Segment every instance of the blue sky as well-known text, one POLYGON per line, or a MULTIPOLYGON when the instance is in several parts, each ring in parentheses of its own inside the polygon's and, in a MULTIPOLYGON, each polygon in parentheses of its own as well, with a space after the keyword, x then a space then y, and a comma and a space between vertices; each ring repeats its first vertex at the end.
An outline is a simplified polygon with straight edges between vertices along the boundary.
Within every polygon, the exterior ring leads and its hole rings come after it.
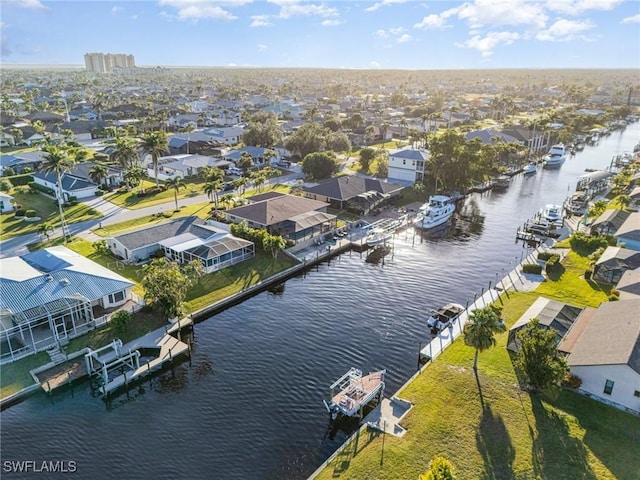
POLYGON ((1 63, 6 64, 82 64, 85 52, 121 53, 134 54, 137 65, 202 66, 241 66, 430 69, 489 68, 640 68, 640 2, 636 0, 472 0, 465 2, 423 0, 333 1, 297 0, 136 0, 111 2, 87 0, 50 1, 44 0, 1 0, 1 63))

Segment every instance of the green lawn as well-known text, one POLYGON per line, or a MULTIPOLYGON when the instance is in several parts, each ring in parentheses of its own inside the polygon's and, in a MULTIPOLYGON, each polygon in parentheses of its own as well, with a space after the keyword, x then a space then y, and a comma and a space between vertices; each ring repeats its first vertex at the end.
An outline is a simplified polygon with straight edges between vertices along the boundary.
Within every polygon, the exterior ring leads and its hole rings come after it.
MULTIPOLYGON (((25 193, 12 193, 16 203, 21 205, 26 209, 31 209, 37 211, 37 216, 41 217, 42 221, 32 222, 26 222, 20 219, 16 219, 13 213, 5 214, 0 215, 0 241, 12 237, 37 232, 38 226, 46 221, 54 227, 60 226, 59 210, 54 200, 39 194, 25 193)), ((75 223, 87 220, 101 218, 102 214, 86 205, 79 202, 79 204, 64 209, 65 220, 69 224, 75 223)))
MULTIPOLYGON (((480 391, 473 373, 473 350, 459 339, 405 389, 397 394, 415 405, 402 423, 408 430, 404 437, 397 438, 387 435, 384 441, 384 456, 381 464, 383 443, 381 435, 366 430, 322 471, 318 479, 415 479, 427 470, 428 463, 435 455, 443 455, 453 462, 459 479, 636 479, 640 470, 640 458, 637 454, 640 440, 640 419, 569 391, 563 391, 554 401, 521 391, 506 347, 507 332, 497 336, 498 346, 479 355, 480 391)), ((537 293, 515 293, 505 302, 504 317, 508 326, 512 325, 538 296, 537 293)))
MULTIPOLYGON (((479 354, 480 391, 472 371, 474 351, 459 338, 434 363, 397 395, 414 403, 414 407, 402 423, 409 431, 400 439, 388 435, 384 441, 384 461, 381 465, 382 438, 378 433, 365 431, 324 469, 318 479, 414 479, 426 471, 430 460, 437 455, 443 455, 453 462, 461 479, 640 479, 640 457, 637 453, 640 442, 640 418, 631 415, 569 391, 564 391, 554 400, 521 391, 506 345, 508 331, 497 336, 497 347, 479 354)), ((540 285, 534 292, 512 293, 505 300, 503 316, 509 328, 540 295, 580 306, 597 306, 607 299, 608 289, 584 280, 583 274, 590 260, 571 251, 565 259, 561 273, 540 285)))
POLYGON ((49 362, 49 356, 45 351, 25 358, 4 366, 0 367, 0 398, 4 398, 17 392, 35 383, 29 372, 31 370, 49 362))
MULTIPOLYGON (((155 186, 155 182, 147 180, 142 180, 142 184, 133 191, 121 193, 116 192, 105 196, 105 199, 115 204, 128 209, 137 209, 174 201, 174 189, 169 189, 150 196, 138 197, 137 192, 141 189, 147 189, 155 186)), ((179 190, 178 197, 178 205, 180 204, 179 200, 183 198, 204 194, 203 187, 205 183, 201 178, 197 180, 184 180, 186 187, 179 190)), ((163 185, 162 181, 159 185, 163 185)))

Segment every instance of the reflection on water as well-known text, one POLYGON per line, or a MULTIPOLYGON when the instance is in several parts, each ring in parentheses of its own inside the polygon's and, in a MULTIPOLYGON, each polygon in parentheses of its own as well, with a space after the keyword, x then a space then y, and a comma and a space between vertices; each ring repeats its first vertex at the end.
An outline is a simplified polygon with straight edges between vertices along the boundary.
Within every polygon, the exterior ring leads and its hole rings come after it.
MULTIPOLYGON (((102 400, 92 397, 88 382, 50 398, 41 393, 1 413, 2 460, 33 458, 44 459, 66 458, 72 452, 82 478, 116 478, 139 479, 157 478, 224 479, 305 478, 346 439, 351 429, 328 428, 328 415, 322 403, 333 380, 353 365, 366 371, 387 368, 386 393, 389 397, 415 372, 418 346, 426 340, 428 313, 448 302, 464 304, 506 272, 531 250, 513 242, 516 228, 547 203, 562 203, 586 168, 603 168, 613 155, 633 148, 640 136, 638 123, 567 159, 560 170, 538 172, 534 177, 515 176, 506 193, 473 195, 460 207, 444 237, 423 239, 410 228, 394 237, 393 251, 377 264, 366 263, 367 253, 349 252, 286 281, 283 288, 260 293, 195 325, 191 366, 187 360, 113 398, 108 410, 102 400)), ((366 444, 368 432, 358 440, 366 444)))

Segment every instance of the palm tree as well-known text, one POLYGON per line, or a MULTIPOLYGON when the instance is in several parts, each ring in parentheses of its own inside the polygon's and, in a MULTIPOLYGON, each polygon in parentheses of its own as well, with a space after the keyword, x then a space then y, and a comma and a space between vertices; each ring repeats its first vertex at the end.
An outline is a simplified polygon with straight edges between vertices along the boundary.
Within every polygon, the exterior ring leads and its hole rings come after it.
MULTIPOLYGON (((111 155, 110 154, 112 160, 116 161, 123 170, 128 171, 135 164, 139 157, 138 150, 138 140, 126 137, 117 137, 108 143, 110 143, 113 149, 111 155)), ((127 190, 130 187, 129 182, 125 176, 125 180, 127 183, 127 190)))
POLYGON ((478 353, 496 345, 495 333, 504 332, 506 328, 499 318, 500 308, 489 305, 490 306, 474 310, 469 316, 469 322, 464 327, 464 339, 466 344, 475 348, 475 352, 473 370, 477 373, 477 367, 478 353))
POLYGON ((145 177, 145 172, 138 164, 134 164, 125 171, 123 177, 127 185, 127 190, 132 186, 136 186, 140 184, 140 180, 145 177))
POLYGON ((43 236, 46 236, 47 240, 49 240, 50 234, 53 230, 53 229, 52 225, 46 222, 44 222, 38 226, 37 233, 43 236))
POLYGON ((43 149, 44 153, 43 160, 39 167, 39 170, 48 173, 55 173, 57 181, 56 197, 58 202, 61 225, 63 232, 64 243, 66 244, 67 234, 63 210, 63 206, 64 200, 62 190, 62 175, 73 167, 75 163, 74 159, 70 156, 67 150, 61 147, 53 145, 46 145, 43 149))
POLYGON ((158 171, 158 159, 164 154, 168 152, 168 140, 165 131, 152 131, 143 135, 141 145, 144 152, 151 155, 153 164, 156 183, 156 186, 159 186, 158 171))
POLYGON ((221 189, 223 185, 222 179, 212 179, 214 180, 209 180, 204 184, 203 189, 206 194, 211 198, 211 200, 215 202, 215 209, 218 210, 218 193, 221 189))
POLYGON ((403 136, 403 129, 407 127, 407 121, 405 117, 402 117, 402 118, 399 123, 401 128, 400 129, 400 138, 404 137, 403 136))
POLYGON ((102 180, 107 178, 108 174, 108 167, 102 164, 95 164, 89 171, 88 175, 91 180, 98 185, 102 185, 102 180))
POLYGON ((375 135, 376 130, 376 126, 370 125, 365 128, 365 137, 366 145, 369 145, 373 139, 375 135))
POLYGON ((180 188, 186 188, 186 184, 183 182, 181 177, 177 176, 166 180, 165 184, 167 188, 174 188, 174 198, 176 209, 176 211, 179 210, 178 205, 178 193, 180 188))

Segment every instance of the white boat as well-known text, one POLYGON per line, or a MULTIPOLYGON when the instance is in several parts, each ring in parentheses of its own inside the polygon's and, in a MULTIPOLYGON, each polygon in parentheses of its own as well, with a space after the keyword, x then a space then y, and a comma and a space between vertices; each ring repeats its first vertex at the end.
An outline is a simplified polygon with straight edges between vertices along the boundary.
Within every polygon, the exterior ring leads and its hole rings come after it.
POLYGON ((364 376, 362 371, 353 367, 330 386, 330 403, 323 401, 327 409, 334 419, 340 414, 351 417, 359 415, 362 416, 362 408, 378 396, 381 398, 384 392, 385 383, 384 378, 386 370, 372 372, 364 376))
POLYGON ((376 246, 386 244, 392 237, 395 229, 387 229, 380 227, 376 227, 371 230, 365 239, 365 241, 369 247, 376 246))
POLYGON ((443 330, 451 325, 453 320, 459 316, 465 309, 462 305, 454 303, 449 303, 435 311, 431 315, 427 320, 427 324, 435 333, 443 330))
POLYGON ((552 204, 548 204, 541 210, 540 215, 541 219, 554 224, 562 223, 563 215, 563 209, 561 205, 552 204))
POLYGON ((559 168, 564 162, 566 158, 566 147, 562 144, 553 145, 548 153, 544 158, 544 164, 546 168, 559 168))
POLYGON ((500 175, 495 179, 493 187, 493 190, 502 191, 506 190, 509 187, 510 183, 510 177, 506 175, 500 175))
POLYGON ((530 162, 524 167, 523 172, 525 175, 534 174, 537 172, 537 163, 533 162, 530 162))
POLYGON ((439 195, 434 195, 429 198, 429 201, 421 206, 413 223, 414 226, 422 229, 431 229, 443 224, 452 216, 455 211, 455 202, 451 197, 439 195))

